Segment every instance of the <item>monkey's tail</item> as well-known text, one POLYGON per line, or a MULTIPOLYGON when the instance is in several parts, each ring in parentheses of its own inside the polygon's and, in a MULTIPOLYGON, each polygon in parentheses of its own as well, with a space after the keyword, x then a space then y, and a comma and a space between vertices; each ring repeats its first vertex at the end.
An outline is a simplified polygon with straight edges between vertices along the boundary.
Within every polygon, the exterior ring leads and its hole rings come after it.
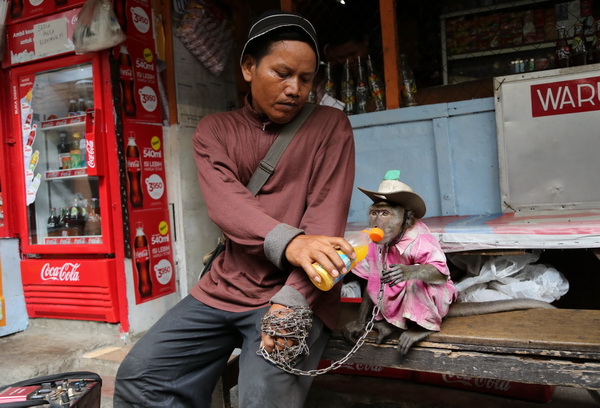
POLYGON ((455 303, 451 304, 447 317, 454 317, 469 316, 502 312, 518 310, 523 310, 539 308, 556 308, 548 303, 542 301, 530 299, 509 299, 507 300, 503 300, 480 302, 471 302, 455 303))

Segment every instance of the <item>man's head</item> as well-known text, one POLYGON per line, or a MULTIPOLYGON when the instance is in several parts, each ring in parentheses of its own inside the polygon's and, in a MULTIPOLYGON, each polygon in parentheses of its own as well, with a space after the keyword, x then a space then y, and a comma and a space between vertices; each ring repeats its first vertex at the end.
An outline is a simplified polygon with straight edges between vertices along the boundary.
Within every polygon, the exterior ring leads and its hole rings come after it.
POLYGON ((251 102, 254 109, 266 115, 268 119, 276 123, 285 124, 295 117, 305 104, 309 93, 312 88, 312 82, 317 70, 319 61, 317 38, 313 26, 304 18, 296 14, 279 11, 272 11, 262 15, 250 30, 247 41, 242 51, 241 66, 244 79, 251 84, 251 102))

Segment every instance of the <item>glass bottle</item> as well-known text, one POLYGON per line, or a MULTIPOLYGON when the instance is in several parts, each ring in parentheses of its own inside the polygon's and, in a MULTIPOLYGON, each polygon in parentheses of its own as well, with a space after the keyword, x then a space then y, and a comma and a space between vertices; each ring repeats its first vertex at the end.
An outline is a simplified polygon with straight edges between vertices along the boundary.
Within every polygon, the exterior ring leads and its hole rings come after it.
POLYGON ((375 105, 375 111, 381 111, 386 109, 385 102, 385 90, 381 79, 374 69, 372 61, 370 55, 367 58, 367 70, 369 89, 372 98, 373 98, 375 105))
POLYGON ((50 213, 47 224, 47 235, 50 236, 55 236, 57 231, 58 225, 58 217, 57 217, 55 208, 50 208, 50 213))
POLYGON ((414 106, 418 105, 415 97, 417 90, 416 82, 412 71, 406 60, 406 55, 401 53, 400 58, 400 70, 402 78, 401 86, 402 106, 414 106))
POLYGON ((71 143, 70 152, 71 168, 76 168, 81 167, 81 150, 80 148, 81 134, 77 132, 72 135, 72 139, 71 143))
POLYGON ((75 116, 77 116, 77 104, 75 99, 70 99, 70 101, 67 114, 68 117, 75 116))
POLYGON ((358 74, 356 86, 356 113, 367 113, 367 106, 368 94, 366 78, 365 70, 361 62, 360 56, 358 59, 358 74))
MULTIPOLYGON (((371 228, 373 229, 352 232, 348 233, 344 238, 353 248, 356 254, 356 258, 352 259, 341 250, 337 251, 341 259, 344 261, 347 271, 349 271, 365 258, 368 252, 368 247, 371 242, 378 242, 382 240, 384 236, 383 230, 376 228, 371 228)), ((312 281, 315 286, 324 291, 328 291, 345 276, 341 273, 337 278, 333 278, 319 263, 313 263, 314 268, 321 278, 321 282, 312 281)))
POLYGON ((574 25, 574 36, 572 40, 571 51, 571 66, 587 65, 588 49, 589 47, 586 40, 584 33, 583 25, 579 22, 574 25))
POLYGON ((78 100, 77 110, 77 114, 80 115, 85 115, 86 111, 86 104, 84 98, 80 97, 78 100))
POLYGON ((69 169, 71 160, 70 153, 70 147, 67 142, 67 135, 65 132, 61 132, 59 136, 60 137, 59 142, 57 146, 58 160, 58 169, 69 169))
POLYGON ((570 48, 567 41, 567 29, 563 26, 559 26, 557 30, 557 37, 555 49, 555 66, 558 68, 564 68, 569 66, 570 62, 570 48))
POLYGON ((331 69, 331 63, 328 62, 326 65, 325 70, 324 90, 324 94, 328 95, 333 98, 335 99, 336 97, 335 86, 332 76, 331 69))
POLYGON ((91 203, 89 207, 88 216, 85 224, 84 235, 101 235, 101 221, 99 201, 97 198, 92 198, 91 203))
POLYGON ((344 112, 348 115, 352 115, 355 111, 356 96, 355 91, 355 85, 350 70, 350 61, 347 59, 344 64, 343 75, 341 85, 341 101, 345 104, 344 108, 344 112))

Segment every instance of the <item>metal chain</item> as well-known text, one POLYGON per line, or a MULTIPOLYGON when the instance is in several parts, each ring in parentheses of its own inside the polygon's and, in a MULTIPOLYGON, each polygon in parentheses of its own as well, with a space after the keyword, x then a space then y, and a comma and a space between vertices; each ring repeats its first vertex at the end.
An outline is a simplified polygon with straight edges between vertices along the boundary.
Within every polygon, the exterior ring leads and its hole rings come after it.
POLYGON ((307 376, 315 376, 324 374, 340 367, 351 357, 358 351, 365 341, 367 336, 372 330, 374 326, 374 321, 381 309, 381 304, 383 299, 384 287, 384 283, 382 282, 378 293, 377 302, 373 308, 370 321, 366 324, 364 332, 349 352, 339 360, 334 362, 329 366, 321 369, 307 370, 302 370, 292 367, 289 362, 283 362, 277 361, 271 357, 264 347, 260 348, 257 353, 263 356, 268 361, 289 374, 307 376))

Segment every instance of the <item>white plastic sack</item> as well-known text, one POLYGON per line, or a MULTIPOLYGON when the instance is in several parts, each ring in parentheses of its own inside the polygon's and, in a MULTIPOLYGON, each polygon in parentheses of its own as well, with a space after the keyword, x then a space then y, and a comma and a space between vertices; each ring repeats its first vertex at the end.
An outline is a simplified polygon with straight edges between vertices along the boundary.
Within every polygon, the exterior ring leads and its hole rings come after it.
MULTIPOLYGON (((490 259, 482 266, 478 275, 466 278, 455 284, 459 294, 459 301, 479 302, 483 301, 524 298, 534 299, 551 303, 567 293, 569 288, 569 284, 565 277, 553 267, 540 264, 532 264, 539 259, 539 251, 522 255, 498 256, 490 259)), ((461 258, 458 262, 462 261, 468 263, 465 258, 461 258)), ((455 259, 451 261, 457 263, 455 259)))
POLYGON ((344 283, 342 287, 341 293, 341 297, 350 298, 361 298, 361 290, 359 282, 355 280, 347 283, 344 283))
POLYGON ((78 14, 78 19, 74 27, 73 40, 74 47, 76 54, 81 54, 110 48, 124 41, 126 37, 121 28, 112 7, 112 3, 108 0, 87 0, 78 14))

